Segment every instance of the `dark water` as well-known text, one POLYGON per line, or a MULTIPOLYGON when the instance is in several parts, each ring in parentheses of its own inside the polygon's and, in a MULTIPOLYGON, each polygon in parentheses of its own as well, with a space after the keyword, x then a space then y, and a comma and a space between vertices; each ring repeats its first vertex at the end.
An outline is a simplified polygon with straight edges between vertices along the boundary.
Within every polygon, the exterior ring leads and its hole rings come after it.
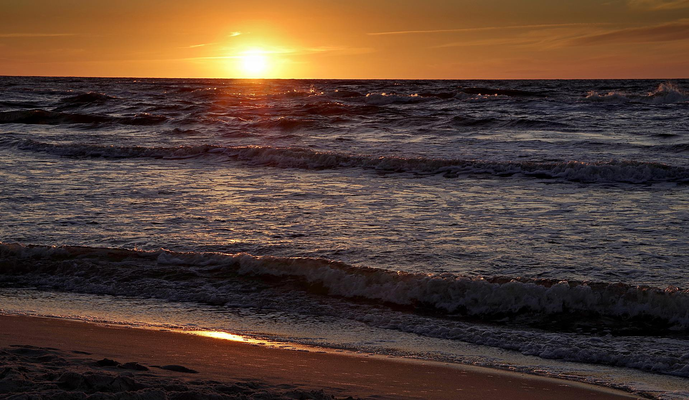
POLYGON ((0 242, 0 284, 6 286, 186 302, 189 307, 217 306, 220 313, 241 310, 248 318, 268 311, 287 314, 286 321, 327 317, 394 332, 497 347, 541 357, 632 368, 670 375, 689 376, 689 303, 687 266, 689 258, 689 81, 315 81, 157 80, 0 77, 0 242))

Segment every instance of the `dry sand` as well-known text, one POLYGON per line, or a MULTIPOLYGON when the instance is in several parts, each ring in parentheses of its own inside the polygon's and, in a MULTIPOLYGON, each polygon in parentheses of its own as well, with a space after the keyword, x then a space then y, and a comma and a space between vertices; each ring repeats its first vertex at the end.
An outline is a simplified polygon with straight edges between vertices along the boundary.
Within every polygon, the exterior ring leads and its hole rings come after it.
POLYGON ((342 353, 288 350, 179 333, 111 326, 65 320, 16 316, 0 316, 0 398, 123 399, 206 399, 211 398, 290 399, 370 398, 383 399, 559 399, 621 399, 638 398, 623 392, 594 386, 477 367, 342 353), (157 368, 177 364, 199 373, 193 373, 157 368), (119 365, 98 365, 97 360, 114 359, 119 365))

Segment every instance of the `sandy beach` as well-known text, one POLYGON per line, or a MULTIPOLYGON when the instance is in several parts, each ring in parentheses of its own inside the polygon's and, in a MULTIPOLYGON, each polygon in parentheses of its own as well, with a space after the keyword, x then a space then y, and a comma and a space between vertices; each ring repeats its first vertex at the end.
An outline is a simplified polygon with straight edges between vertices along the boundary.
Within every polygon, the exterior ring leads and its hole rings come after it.
POLYGON ((0 397, 15 398, 30 398, 34 395, 51 396, 68 393, 77 399, 95 394, 131 398, 233 398, 237 396, 249 398, 357 398, 398 399, 576 399, 622 399, 635 397, 622 392, 594 386, 484 368, 344 353, 283 349, 181 333, 129 328, 55 319, 15 316, 0 316, 0 358, 3 370, 0 374, 0 397))

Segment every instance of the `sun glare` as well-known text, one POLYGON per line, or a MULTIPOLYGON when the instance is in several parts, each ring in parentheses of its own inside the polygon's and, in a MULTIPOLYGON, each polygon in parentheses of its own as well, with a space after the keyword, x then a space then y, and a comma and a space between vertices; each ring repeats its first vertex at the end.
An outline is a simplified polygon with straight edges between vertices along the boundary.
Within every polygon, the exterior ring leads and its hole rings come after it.
POLYGON ((268 56, 264 53, 259 51, 252 51, 244 54, 240 57, 241 64, 241 68, 244 74, 249 77, 259 78, 265 76, 268 70, 269 64, 268 56))

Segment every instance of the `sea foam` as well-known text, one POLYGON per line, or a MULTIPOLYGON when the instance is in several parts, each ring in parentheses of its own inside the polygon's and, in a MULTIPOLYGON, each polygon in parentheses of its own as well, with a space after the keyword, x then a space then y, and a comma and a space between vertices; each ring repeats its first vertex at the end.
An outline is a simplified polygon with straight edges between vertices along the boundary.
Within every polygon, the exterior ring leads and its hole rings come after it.
POLYGON ((14 244, 0 244, 0 271, 5 278, 18 277, 34 284, 49 282, 59 288, 95 288, 105 284, 103 288, 126 287, 128 281, 149 279, 152 285, 149 289, 155 292, 155 281, 165 281, 167 286, 195 282, 199 289, 190 300, 216 302, 224 296, 208 284, 220 279, 231 280, 242 276, 259 278, 267 283, 282 285, 289 282, 297 287, 333 296, 432 310, 450 315, 490 318, 518 315, 528 315, 538 320, 545 318, 567 318, 571 315, 594 317, 603 323, 605 319, 655 321, 661 329, 689 330, 689 292, 675 288, 662 289, 617 283, 544 280, 502 277, 471 277, 448 274, 420 274, 351 266, 341 262, 314 258, 255 256, 249 254, 197 253, 183 253, 164 250, 150 251, 81 247, 25 246, 14 244))

